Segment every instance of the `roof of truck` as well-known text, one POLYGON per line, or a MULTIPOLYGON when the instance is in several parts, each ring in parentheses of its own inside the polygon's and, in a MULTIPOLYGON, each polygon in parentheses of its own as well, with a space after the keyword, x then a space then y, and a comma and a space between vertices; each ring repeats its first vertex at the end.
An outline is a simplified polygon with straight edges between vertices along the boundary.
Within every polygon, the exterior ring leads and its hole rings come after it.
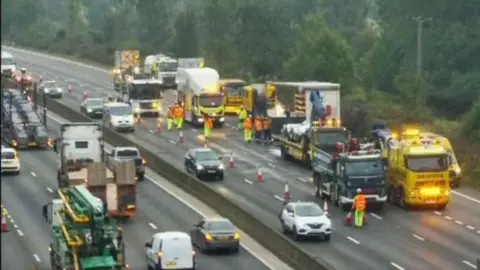
POLYGON ((309 88, 315 88, 318 90, 339 90, 340 88, 340 84, 336 83, 326 82, 310 81, 298 82, 283 82, 269 81, 266 83, 270 84, 288 86, 296 87, 309 88))

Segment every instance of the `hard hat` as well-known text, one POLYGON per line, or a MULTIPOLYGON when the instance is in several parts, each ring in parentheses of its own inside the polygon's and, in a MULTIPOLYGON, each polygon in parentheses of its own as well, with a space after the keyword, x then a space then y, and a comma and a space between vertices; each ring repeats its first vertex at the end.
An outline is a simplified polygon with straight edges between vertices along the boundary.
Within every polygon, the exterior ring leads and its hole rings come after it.
POLYGON ((357 191, 357 193, 361 193, 362 192, 361 188, 358 188, 357 191))

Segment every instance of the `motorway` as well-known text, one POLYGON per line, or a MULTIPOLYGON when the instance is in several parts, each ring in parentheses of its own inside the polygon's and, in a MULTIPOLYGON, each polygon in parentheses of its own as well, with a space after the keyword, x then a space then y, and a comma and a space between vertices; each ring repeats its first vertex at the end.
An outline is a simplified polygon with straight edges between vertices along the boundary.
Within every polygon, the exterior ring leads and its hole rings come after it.
MULTIPOLYGON (((51 240, 51 231, 48 224, 44 223, 41 214, 41 206, 58 197, 56 193, 56 156, 53 151, 29 150, 19 152, 22 169, 20 176, 5 175, 2 179, 2 188, 1 193, 2 203, 9 213, 10 232, 2 233, 2 269, 31 269, 32 265, 36 265, 37 269, 49 269, 48 246, 51 240), (19 260, 18 254, 24 254, 28 257, 19 260)), ((139 185, 137 201, 137 215, 134 220, 122 224, 127 249, 126 260, 131 269, 146 269, 144 245, 152 236, 156 232, 174 230, 187 231, 202 218, 196 211, 208 212, 200 202, 185 199, 180 200, 165 190, 157 186, 158 181, 168 182, 148 171, 149 181, 144 181, 139 185), (190 209, 191 205, 195 205, 195 210, 190 209), (188 208, 185 202, 189 204, 188 208)), ((261 270, 272 269, 261 262, 248 251, 242 248, 238 254, 205 255, 197 250, 197 269, 205 270, 210 269, 257 269, 261 270)), ((49 121, 50 137, 58 137, 59 125, 53 121, 49 121)), ((273 261, 273 269, 290 269, 276 258, 270 258, 268 263, 273 261)), ((254 253, 259 256, 263 255, 263 249, 253 248, 254 253)), ((183 194, 182 198, 189 197, 189 194, 183 194)), ((174 190, 173 184, 167 191, 174 190)), ((245 235, 241 238, 249 237, 245 235)), ((252 242, 248 240, 243 242, 252 242)))
MULTIPOLYGON (((344 227, 341 222, 345 214, 335 209, 330 208, 334 226, 334 231, 331 243, 299 243, 308 251, 331 264, 338 270, 357 269, 413 269, 476 269, 473 264, 480 255, 480 194, 466 188, 459 188, 452 193, 452 202, 444 212, 410 212, 394 207, 387 207, 384 213, 368 214, 368 225, 363 230, 344 227)), ((277 216, 281 209, 284 186, 288 183, 291 197, 295 200, 316 200, 312 195, 310 179, 311 173, 295 164, 281 160, 277 150, 266 146, 246 145, 242 142, 242 136, 234 127, 234 120, 229 120, 230 125, 221 130, 217 130, 208 145, 226 157, 225 163, 228 163, 228 157, 232 152, 235 160, 235 168, 227 170, 225 182, 219 183, 211 183, 212 187, 271 226, 279 227, 277 216), (255 175, 260 167, 264 176, 264 183, 257 183, 255 175)), ((88 92, 90 96, 104 96, 115 93, 112 89, 111 76, 107 70, 24 50, 8 49, 17 57, 17 61, 35 74, 41 75, 45 79, 54 79, 66 89, 68 84, 72 86, 73 91, 71 95, 65 94, 62 102, 78 110, 84 91, 88 92)), ((183 157, 186 149, 205 145, 200 132, 188 126, 184 129, 185 140, 184 144, 178 143, 178 131, 157 133, 153 119, 145 119, 138 127, 135 134, 126 135, 141 144, 146 145, 163 157, 168 158, 176 167, 183 168, 183 157)), ((164 102, 173 101, 173 95, 167 94, 164 102)))

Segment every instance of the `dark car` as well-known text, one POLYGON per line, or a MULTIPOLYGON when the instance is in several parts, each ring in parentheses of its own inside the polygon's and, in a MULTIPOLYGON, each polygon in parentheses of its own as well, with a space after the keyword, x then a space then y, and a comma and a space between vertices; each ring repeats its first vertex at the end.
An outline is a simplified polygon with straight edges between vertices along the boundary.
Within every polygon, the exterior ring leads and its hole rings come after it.
POLYGON ((209 148, 199 148, 195 149, 192 149, 187 152, 185 156, 185 167, 187 172, 194 175, 200 179, 213 179, 217 178, 220 180, 224 180, 224 166, 221 160, 222 158, 209 148))
POLYGON ((101 118, 103 115, 103 105, 104 103, 102 98, 87 98, 82 103, 80 109, 81 112, 91 118, 101 118))
POLYGON ((63 88, 59 87, 56 83, 55 81, 44 81, 39 87, 39 92, 46 95, 51 98, 61 98, 63 94, 63 88))
POLYGON ((228 219, 220 217, 215 217, 213 218, 208 218, 201 220, 198 224, 194 224, 190 232, 192 243, 205 253, 216 250, 227 250, 236 253, 239 251, 240 243, 240 235, 233 224, 228 219))

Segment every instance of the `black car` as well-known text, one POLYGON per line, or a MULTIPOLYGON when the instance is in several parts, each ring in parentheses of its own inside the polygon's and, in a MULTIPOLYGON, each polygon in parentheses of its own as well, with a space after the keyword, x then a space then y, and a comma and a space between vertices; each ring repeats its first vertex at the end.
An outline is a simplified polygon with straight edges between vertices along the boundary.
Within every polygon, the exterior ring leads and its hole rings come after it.
POLYGON ((102 98, 87 98, 82 103, 80 109, 81 112, 91 118, 101 118, 103 115, 103 106, 104 102, 102 98))
POLYGON ((59 87, 56 83, 55 81, 44 81, 39 87, 39 92, 51 98, 61 98, 63 94, 63 88, 59 87))
POLYGON ((217 178, 220 180, 224 180, 224 166, 221 160, 222 158, 209 148, 199 148, 195 149, 192 149, 187 152, 185 156, 185 167, 187 172, 194 175, 200 179, 213 179, 217 178))

